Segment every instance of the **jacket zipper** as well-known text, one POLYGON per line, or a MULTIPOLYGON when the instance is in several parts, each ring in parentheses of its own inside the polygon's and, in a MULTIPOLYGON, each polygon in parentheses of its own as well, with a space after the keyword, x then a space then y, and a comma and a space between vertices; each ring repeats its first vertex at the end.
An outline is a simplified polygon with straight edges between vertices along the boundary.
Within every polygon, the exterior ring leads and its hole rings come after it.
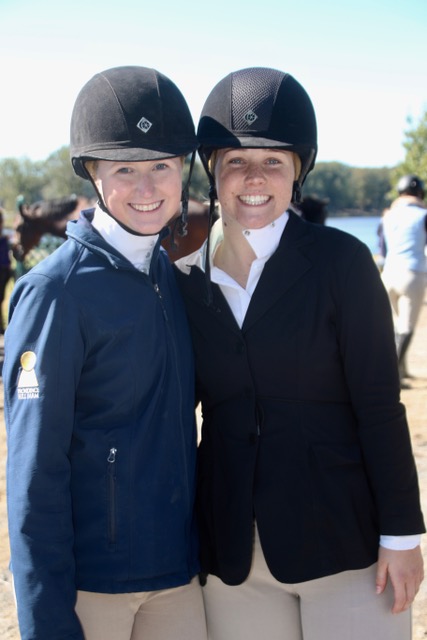
MULTIPOLYGON (((170 341, 173 351, 174 366, 177 383, 177 386, 179 394, 179 404, 177 408, 177 412, 180 417, 179 421, 181 437, 182 450, 185 452, 184 437, 183 432, 184 426, 182 423, 182 395, 181 379, 178 368, 178 360, 177 347, 174 336, 171 331, 166 310, 164 306, 162 294, 158 284, 154 283, 153 287, 159 298, 160 303, 162 307, 166 324, 166 328, 169 334, 170 341)), ((187 499, 189 502, 189 490, 186 482, 187 499)), ((188 461, 186 457, 186 466, 188 461)))
POLYGON ((116 544, 116 460, 117 448, 111 447, 107 458, 108 466, 108 477, 109 499, 108 535, 110 544, 116 544))
POLYGON ((159 285, 156 283, 154 283, 153 286, 154 290, 156 293, 159 299, 162 309, 166 322, 168 322, 168 318, 167 314, 163 301, 162 293, 161 293, 159 285))

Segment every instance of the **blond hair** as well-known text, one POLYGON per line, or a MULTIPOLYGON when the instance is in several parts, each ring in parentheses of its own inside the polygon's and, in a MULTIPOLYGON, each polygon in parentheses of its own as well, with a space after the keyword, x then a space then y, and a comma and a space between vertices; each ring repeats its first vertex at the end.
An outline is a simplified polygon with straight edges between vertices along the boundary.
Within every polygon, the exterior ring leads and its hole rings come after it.
POLYGON ((94 160, 93 159, 85 161, 84 166, 86 170, 92 179, 92 180, 96 180, 97 174, 98 160, 94 160))

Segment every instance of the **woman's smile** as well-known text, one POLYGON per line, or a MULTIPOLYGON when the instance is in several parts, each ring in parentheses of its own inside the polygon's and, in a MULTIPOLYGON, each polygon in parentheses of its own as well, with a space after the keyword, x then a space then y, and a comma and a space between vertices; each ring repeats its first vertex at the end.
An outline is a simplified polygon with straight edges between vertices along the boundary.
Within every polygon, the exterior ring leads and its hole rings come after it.
POLYGON ((218 195, 221 206, 221 213, 224 221, 234 220, 243 227, 255 229, 264 227, 282 215, 288 209, 292 196, 293 185, 295 178, 295 170, 293 153, 281 149, 249 148, 231 148, 218 151, 215 167, 215 173, 218 195))
POLYGON ((249 206, 258 206, 266 204, 270 199, 270 196, 256 195, 240 195, 239 197, 240 201, 249 206))

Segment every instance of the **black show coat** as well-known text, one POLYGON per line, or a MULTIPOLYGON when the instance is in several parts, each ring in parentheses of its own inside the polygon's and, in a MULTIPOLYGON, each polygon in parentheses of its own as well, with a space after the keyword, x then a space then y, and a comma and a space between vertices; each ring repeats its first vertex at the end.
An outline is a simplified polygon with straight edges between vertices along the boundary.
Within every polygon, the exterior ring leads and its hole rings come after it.
POLYGON ((369 249, 357 239, 338 230, 306 223, 291 212, 278 248, 266 264, 240 330, 219 287, 212 283, 213 305, 206 305, 205 273, 196 265, 198 254, 178 260, 177 278, 187 307, 196 357, 197 391, 202 404, 203 424, 199 456, 198 503, 203 572, 217 574, 226 584, 238 584, 246 579, 251 565, 254 518, 257 524, 264 554, 271 572, 280 582, 297 583, 346 570, 366 567, 376 561, 380 533, 394 536, 424 532, 416 472, 404 408, 399 400, 400 389, 390 305, 369 249))

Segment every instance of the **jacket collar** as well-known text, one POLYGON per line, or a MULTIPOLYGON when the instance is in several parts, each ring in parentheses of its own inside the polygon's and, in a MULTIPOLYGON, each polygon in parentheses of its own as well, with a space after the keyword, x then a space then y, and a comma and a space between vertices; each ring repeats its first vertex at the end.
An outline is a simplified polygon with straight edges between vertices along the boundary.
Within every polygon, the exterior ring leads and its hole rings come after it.
POLYGON ((266 263, 257 286, 252 297, 243 325, 243 332, 256 322, 262 316, 283 296, 293 287, 304 274, 312 268, 312 263, 304 249, 315 241, 310 224, 301 220, 295 213, 290 212, 289 219, 281 238, 278 248, 266 263))
MULTIPOLYGON (((289 218, 277 249, 265 265, 259 282, 254 292, 242 328, 243 332, 254 324, 261 317, 312 267, 312 263, 305 249, 315 241, 311 225, 300 219, 298 215, 289 210, 289 218)), ((194 279, 196 286, 190 288, 189 295, 193 297, 197 304, 203 304, 207 306, 206 295, 200 296, 201 291, 206 292, 205 274, 202 269, 198 266, 204 258, 204 252, 203 248, 188 259, 182 258, 180 269, 188 275, 191 269, 190 280, 194 279)), ((212 314, 216 316, 217 320, 237 332, 241 332, 229 307, 218 285, 212 284, 213 303, 207 307, 212 314)), ((185 284, 185 274, 182 279, 185 284)))
MULTIPOLYGON (((68 222, 66 232, 68 237, 83 245, 92 252, 105 257, 114 267, 119 268, 133 269, 135 268, 128 258, 121 253, 117 248, 113 246, 96 230, 92 224, 95 208, 81 210, 79 219, 68 222)), ((152 272, 152 268, 156 262, 161 249, 161 242, 168 233, 168 229, 166 228, 161 230, 154 247, 152 255, 150 273, 152 272)))

